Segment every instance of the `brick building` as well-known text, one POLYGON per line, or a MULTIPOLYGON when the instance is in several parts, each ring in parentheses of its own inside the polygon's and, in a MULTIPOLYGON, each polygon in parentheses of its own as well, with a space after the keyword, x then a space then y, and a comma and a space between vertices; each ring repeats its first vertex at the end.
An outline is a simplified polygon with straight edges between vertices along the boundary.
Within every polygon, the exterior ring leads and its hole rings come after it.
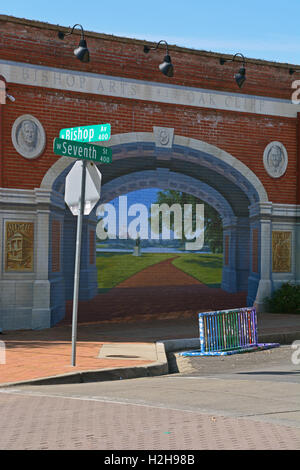
MULTIPOLYGON (((76 219, 66 207, 64 201, 64 187, 66 175, 74 163, 74 159, 53 154, 53 140, 62 128, 110 122, 113 136, 106 145, 112 148, 113 164, 101 166, 102 178, 102 203, 133 190, 152 187, 180 190, 197 196, 214 207, 222 217, 224 238, 224 258, 222 288, 228 292, 248 291, 247 303, 263 309, 263 298, 286 281, 300 282, 300 202, 299 105, 291 102, 293 76, 289 74, 290 65, 246 58, 246 82, 241 90, 232 77, 241 65, 240 59, 221 65, 219 57, 232 58, 220 54, 171 46, 169 50, 175 70, 172 78, 162 75, 158 68, 164 54, 163 48, 145 55, 142 41, 89 32, 84 32, 92 60, 88 63, 78 62, 73 53, 80 37, 79 29, 62 42, 58 37, 58 30, 69 31, 63 27, 0 15, 0 94, 6 86, 11 99, 0 100, 0 324, 3 329, 50 327, 65 316, 65 301, 72 298, 76 219), (26 240, 26 264, 8 264, 9 244, 17 233, 19 240, 26 240)), ((90 299, 97 293, 97 277, 95 261, 96 208, 84 219, 80 299, 90 299)))

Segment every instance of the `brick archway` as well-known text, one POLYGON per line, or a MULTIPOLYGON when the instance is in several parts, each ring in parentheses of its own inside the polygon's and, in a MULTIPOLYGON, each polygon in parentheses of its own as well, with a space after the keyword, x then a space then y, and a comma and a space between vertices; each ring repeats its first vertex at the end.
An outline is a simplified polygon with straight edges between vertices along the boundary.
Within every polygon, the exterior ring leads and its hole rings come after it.
MULTIPOLYGON (((261 266, 266 262, 265 257, 266 251, 260 249, 262 235, 259 208, 268 203, 268 197, 263 185, 259 179, 248 167, 231 155, 219 148, 198 140, 175 135, 172 146, 166 149, 157 146, 153 133, 127 133, 113 136, 109 142, 113 152, 113 164, 100 167, 103 174, 103 184, 100 202, 107 202, 122 194, 139 189, 150 187, 159 187, 163 189, 175 189, 195 195, 211 205, 219 212, 223 220, 224 238, 223 242, 225 249, 222 283, 222 288, 229 292, 248 291, 248 304, 262 304, 263 298, 256 295, 261 281, 265 285, 270 279, 261 280, 261 266), (250 211, 255 212, 255 217, 251 220, 250 211)), ((40 189, 54 191, 57 197, 63 199, 65 177, 74 162, 72 158, 62 157, 45 173, 40 189)), ((94 266, 85 266, 81 292, 81 298, 86 300, 96 294, 96 275, 94 266)), ((64 244, 64 252, 70 252, 70 234, 74 232, 74 218, 67 213, 64 224, 64 239, 68 239, 68 244, 64 244)), ((86 224, 83 250, 89 251, 89 233, 95 229, 96 221, 95 208, 86 224)), ((72 287, 70 262, 67 255, 63 281, 66 285, 67 298, 71 298, 72 287)), ((264 287, 263 294, 267 293, 264 287)))
POLYGON ((226 224, 234 215, 232 208, 225 198, 216 190, 210 186, 195 178, 179 173, 173 172, 167 168, 158 168, 154 170, 147 170, 130 173, 116 178, 107 183, 102 187, 101 194, 100 204, 106 203, 119 196, 140 189, 144 189, 154 187, 160 188, 165 190, 170 189, 181 191, 194 196, 200 199, 213 207, 219 214, 226 224))
MULTIPOLYGON (((212 168, 216 173, 223 174, 235 184, 241 187, 242 191, 253 191, 249 196, 251 203, 262 203, 268 201, 268 195, 262 183, 252 170, 239 160, 232 155, 218 147, 199 140, 175 135, 171 152, 166 149, 159 149, 157 154, 162 153, 157 159, 164 159, 163 152, 166 150, 178 159, 212 168)), ((155 148, 155 140, 154 133, 138 132, 114 135, 104 146, 113 148, 113 160, 115 161, 130 157, 130 158, 147 156, 152 153, 155 148)), ((73 164, 72 158, 66 157, 60 157, 49 169, 44 176, 41 183, 41 188, 46 189, 52 188, 56 180, 69 166, 73 164)))
MULTIPOLYGON (((171 46, 172 59, 176 64, 176 73, 171 80, 158 71, 156 54, 146 56, 143 51, 143 41, 88 32, 88 39, 94 58, 88 65, 74 59, 71 42, 68 47, 56 38, 59 26, 1 15, 0 37, 5 45, 0 62, 0 69, 15 100, 0 104, 0 149, 0 281, 0 326, 4 329, 49 327, 63 317, 66 297, 70 299, 74 240, 74 218, 66 208, 63 195, 66 175, 75 159, 54 156, 52 143, 62 128, 109 122, 114 135, 107 145, 112 147, 114 164, 102 166, 103 181, 103 196, 120 177, 127 189, 142 187, 145 172, 153 172, 154 180, 162 181, 164 172, 177 178, 183 191, 192 186, 209 194, 212 204, 230 207, 233 214, 223 218, 227 265, 224 269, 223 286, 226 290, 238 290, 247 284, 248 302, 262 309, 263 299, 287 281, 300 283, 300 204, 299 166, 300 106, 291 102, 291 86, 293 79, 288 72, 289 65, 253 59, 247 60, 247 82, 241 91, 232 78, 236 64, 220 67, 220 54, 171 46), (14 146, 18 119, 29 115, 38 120, 45 132, 46 139, 44 152, 35 159, 27 158, 14 146), (10 259, 10 237, 22 229, 25 241, 29 236, 29 250, 18 263, 10 259), (283 152, 284 172, 274 173, 266 151, 276 144, 283 152), (281 241, 286 241, 285 256, 278 254, 281 241), (195 71, 189 76, 183 72, 188 67, 195 71), (43 54, 50 47, 56 54, 43 54), (126 175, 134 180, 127 184, 126 175)), ((97 289, 95 261, 95 230, 97 219, 94 211, 85 223, 82 298, 91 299, 97 289)))

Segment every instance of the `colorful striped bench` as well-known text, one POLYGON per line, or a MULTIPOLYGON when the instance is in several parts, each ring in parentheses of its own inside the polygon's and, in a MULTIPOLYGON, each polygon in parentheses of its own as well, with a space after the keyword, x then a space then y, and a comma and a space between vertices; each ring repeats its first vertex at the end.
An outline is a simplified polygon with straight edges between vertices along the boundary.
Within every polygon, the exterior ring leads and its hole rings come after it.
POLYGON ((199 313, 200 350, 181 352, 180 356, 208 356, 227 355, 271 348, 281 346, 277 343, 258 343, 256 309, 253 307, 229 310, 225 310, 212 312, 199 313))

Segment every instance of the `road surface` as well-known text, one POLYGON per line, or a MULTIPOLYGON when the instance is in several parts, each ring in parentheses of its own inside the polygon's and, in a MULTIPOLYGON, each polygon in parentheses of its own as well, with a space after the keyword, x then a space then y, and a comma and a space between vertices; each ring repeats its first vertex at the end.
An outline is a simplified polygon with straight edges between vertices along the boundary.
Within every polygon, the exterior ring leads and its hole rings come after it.
POLYGON ((276 349, 229 357, 224 361, 208 362, 207 357, 202 364, 193 357, 185 371, 165 376, 78 384, 16 387, 0 389, 0 406, 2 430, 0 437, 0 449, 84 449, 121 450, 179 450, 264 449, 273 450, 300 449, 300 382, 299 365, 292 362, 291 357, 293 351, 289 345, 276 349))

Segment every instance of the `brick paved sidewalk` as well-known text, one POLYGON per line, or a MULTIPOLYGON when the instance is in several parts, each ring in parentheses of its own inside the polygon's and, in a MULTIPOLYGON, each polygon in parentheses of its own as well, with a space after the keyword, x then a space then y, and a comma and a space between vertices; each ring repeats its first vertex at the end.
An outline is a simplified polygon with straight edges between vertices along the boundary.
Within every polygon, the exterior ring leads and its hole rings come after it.
POLYGON ((78 331, 78 338, 76 352, 76 367, 71 367, 71 331, 70 327, 65 326, 38 331, 12 331, 0 336, 5 345, 6 364, 0 364, 0 384, 14 382, 30 380, 57 375, 74 373, 80 371, 125 367, 137 365, 143 365, 151 363, 153 361, 138 359, 134 360, 118 359, 99 359, 98 356, 101 348, 105 342, 95 341, 97 337, 97 328, 93 327, 86 329, 82 332, 78 331))
MULTIPOLYGON (((59 326, 41 331, 12 331, 0 336, 1 340, 5 343, 5 364, 0 364, 0 384, 11 382, 23 381, 64 374, 68 374, 80 371, 139 366, 149 364, 154 361, 132 358, 128 360, 119 358, 113 359, 99 358, 99 352, 104 343, 100 328, 92 325, 82 331, 78 330, 76 354, 76 367, 71 367, 71 322, 72 304, 70 301, 66 317, 59 326)), ((115 289, 109 297, 101 295, 91 301, 82 303, 79 313, 79 323, 91 322, 103 319, 110 323, 122 308, 127 307, 120 316, 123 322, 136 317, 144 313, 143 306, 143 299, 139 295, 138 304, 134 301, 135 297, 131 292, 123 297, 124 289, 115 289)), ((172 269, 172 264, 163 269, 156 266, 147 269, 133 277, 133 285, 141 284, 140 275, 144 286, 151 284, 160 285, 172 269)), ((177 283, 188 284, 199 284, 198 282, 174 267, 177 283)), ((174 274, 169 277, 168 284, 172 283, 174 279, 174 274)))

